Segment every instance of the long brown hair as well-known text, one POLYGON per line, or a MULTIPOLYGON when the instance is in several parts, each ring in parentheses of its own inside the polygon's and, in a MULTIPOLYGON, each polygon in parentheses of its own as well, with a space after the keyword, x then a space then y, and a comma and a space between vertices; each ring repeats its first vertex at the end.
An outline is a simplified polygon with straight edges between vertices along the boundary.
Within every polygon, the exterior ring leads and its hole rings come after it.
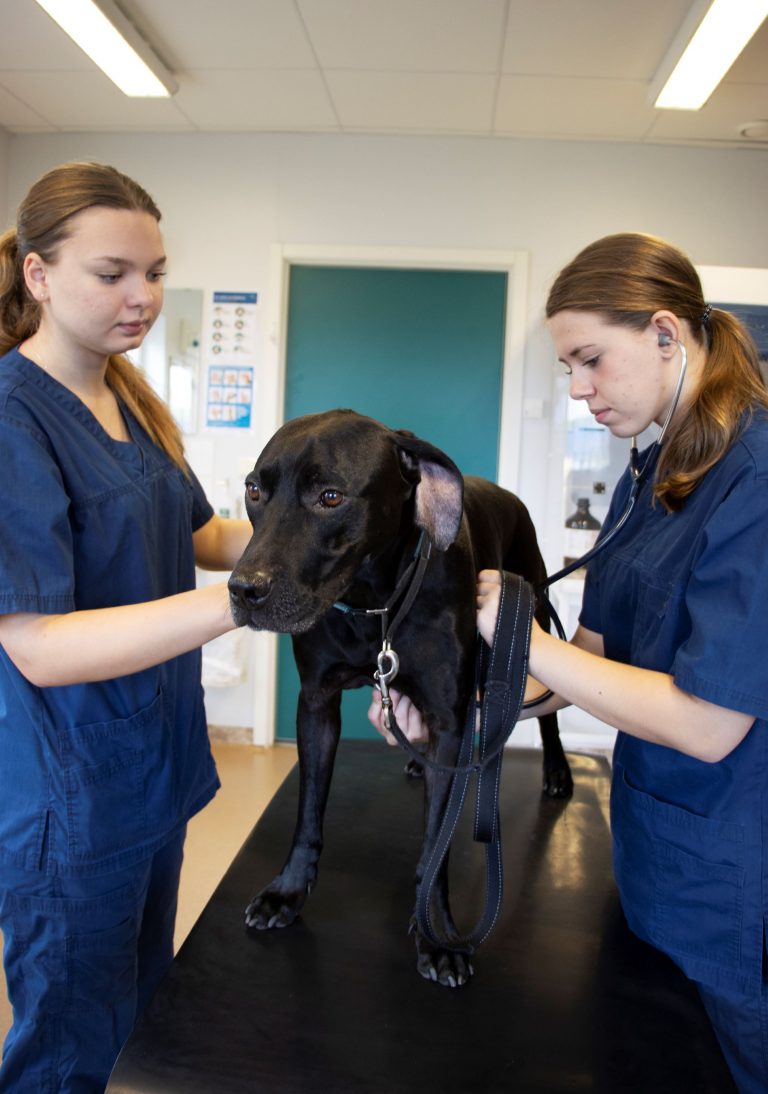
MULTIPOLYGON (((101 207, 149 213, 159 222, 162 215, 150 195, 137 183, 111 166, 87 162, 73 162, 58 166, 44 175, 34 184, 18 209, 16 225, 0 236, 0 356, 38 331, 41 317, 40 307, 27 291, 22 266, 27 255, 34 252, 48 263, 55 263, 58 247, 69 237, 73 218, 87 209, 101 207)), ((167 406, 157 395, 141 371, 122 355, 113 355, 108 358, 106 381, 152 439, 182 470, 187 471, 180 431, 167 406)))
POLYGON ((639 330, 647 328, 655 311, 668 310, 688 322, 693 340, 706 351, 706 363, 692 404, 680 422, 674 425, 662 447, 653 492, 668 510, 676 510, 737 438, 748 415, 757 407, 768 408, 768 393, 760 372, 757 348, 744 326, 731 312, 706 306, 699 276, 688 257, 666 241, 636 232, 606 236, 585 248, 558 274, 545 304, 547 319, 564 310, 579 310, 599 313, 607 322, 639 330))

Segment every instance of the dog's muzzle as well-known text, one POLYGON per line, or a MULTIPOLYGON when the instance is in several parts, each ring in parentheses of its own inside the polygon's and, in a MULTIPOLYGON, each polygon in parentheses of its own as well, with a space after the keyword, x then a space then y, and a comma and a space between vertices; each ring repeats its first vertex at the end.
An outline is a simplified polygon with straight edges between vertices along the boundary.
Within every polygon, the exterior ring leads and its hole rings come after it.
POLYGON ((236 626, 247 625, 253 629, 292 634, 303 633, 312 628, 331 607, 331 601, 318 602, 316 597, 309 600, 297 597, 292 588, 262 572, 257 572, 246 577, 233 573, 228 582, 232 615, 236 626))

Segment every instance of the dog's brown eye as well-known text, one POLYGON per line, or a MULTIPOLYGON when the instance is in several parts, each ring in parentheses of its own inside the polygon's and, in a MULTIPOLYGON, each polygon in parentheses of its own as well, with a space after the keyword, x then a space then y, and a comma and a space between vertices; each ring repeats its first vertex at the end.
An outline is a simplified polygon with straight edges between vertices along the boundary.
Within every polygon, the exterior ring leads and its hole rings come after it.
POLYGON ((248 499, 253 502, 257 502, 260 497, 260 492, 259 487, 256 483, 250 482, 246 482, 246 494, 248 499))
POLYGON ((333 489, 325 489, 320 496, 320 501, 323 506, 329 508, 334 508, 341 504, 344 499, 344 495, 340 491, 333 489))

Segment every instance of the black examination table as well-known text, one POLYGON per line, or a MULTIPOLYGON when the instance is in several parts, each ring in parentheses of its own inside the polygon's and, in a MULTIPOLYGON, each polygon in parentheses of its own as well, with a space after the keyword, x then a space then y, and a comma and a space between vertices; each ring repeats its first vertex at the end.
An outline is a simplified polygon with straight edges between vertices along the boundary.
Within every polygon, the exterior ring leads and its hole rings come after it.
MULTIPOLYGON (((296 924, 284 930, 249 932, 244 927, 244 906, 284 863, 296 815, 298 770, 293 770, 254 829, 182 947, 166 979, 121 1054, 107 1089, 110 1094, 272 1094, 435 1091, 447 1094, 566 1091, 731 1094, 735 1090, 696 993, 671 962, 630 935, 620 911, 611 872, 608 820, 609 767, 605 759, 571 754, 576 790, 570 802, 547 801, 540 794, 540 752, 514 749, 505 756, 501 800, 506 895, 498 926, 475 958, 475 978, 462 989, 443 988, 419 977, 407 928, 413 901, 412 877, 420 846, 423 789, 403 774, 405 755, 380 743, 341 740, 326 819, 325 844, 317 887, 296 924)), ((461 928, 473 925, 484 886, 484 855, 463 831, 452 852, 452 904, 461 928)))

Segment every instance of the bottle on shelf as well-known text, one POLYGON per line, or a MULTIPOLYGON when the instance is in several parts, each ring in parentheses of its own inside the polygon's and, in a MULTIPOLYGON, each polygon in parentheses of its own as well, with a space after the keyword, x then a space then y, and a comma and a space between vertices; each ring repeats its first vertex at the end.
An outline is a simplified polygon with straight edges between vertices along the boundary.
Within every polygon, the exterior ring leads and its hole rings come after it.
POLYGON ((591 512, 589 499, 585 497, 577 498, 577 508, 565 521, 564 565, 569 565, 587 553, 595 544, 601 525, 591 512))

